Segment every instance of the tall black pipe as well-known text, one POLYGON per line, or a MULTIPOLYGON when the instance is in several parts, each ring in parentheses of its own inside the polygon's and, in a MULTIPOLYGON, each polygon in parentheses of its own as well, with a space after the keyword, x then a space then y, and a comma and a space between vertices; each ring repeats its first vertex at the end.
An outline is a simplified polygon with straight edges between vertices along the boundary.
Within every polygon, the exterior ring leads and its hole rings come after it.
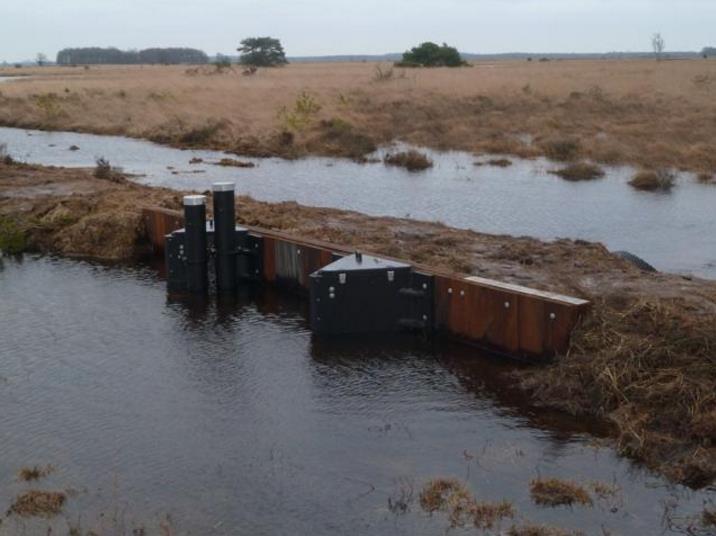
POLYGON ((216 266, 217 286, 218 291, 230 291, 236 289, 237 276, 235 216, 235 200, 234 183, 228 182, 219 182, 212 185, 215 228, 214 240, 216 252, 215 262, 216 266))
POLYGON ((192 293, 199 293, 206 292, 208 288, 208 263, 205 195, 187 195, 183 199, 185 222, 185 247, 187 267, 187 290, 192 293))

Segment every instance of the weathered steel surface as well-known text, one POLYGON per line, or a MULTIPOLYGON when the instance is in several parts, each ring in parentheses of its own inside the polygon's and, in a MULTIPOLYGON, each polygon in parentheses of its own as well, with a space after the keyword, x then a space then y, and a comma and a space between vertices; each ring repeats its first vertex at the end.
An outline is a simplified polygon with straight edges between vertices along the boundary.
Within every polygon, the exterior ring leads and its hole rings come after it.
POLYGON ((160 253, 164 251, 165 241, 165 237, 172 232, 183 227, 184 223, 183 213, 180 211, 157 208, 145 208, 142 213, 148 239, 152 246, 155 252, 160 253))
MULTIPOLYGON (((583 300, 478 277, 466 277, 459 274, 439 273, 427 266, 414 265, 420 272, 434 276, 434 327, 472 343, 480 344, 495 350, 517 356, 549 356, 568 350, 571 332, 589 304, 583 300)), ((251 234, 262 238, 262 276, 265 281, 287 283, 308 289, 310 274, 329 264, 338 257, 352 252, 351 248, 316 240, 301 238, 277 231, 251 227, 251 234)), ((157 251, 163 250, 165 235, 184 225, 181 212, 158 208, 144 210, 144 216, 148 237, 157 251)))

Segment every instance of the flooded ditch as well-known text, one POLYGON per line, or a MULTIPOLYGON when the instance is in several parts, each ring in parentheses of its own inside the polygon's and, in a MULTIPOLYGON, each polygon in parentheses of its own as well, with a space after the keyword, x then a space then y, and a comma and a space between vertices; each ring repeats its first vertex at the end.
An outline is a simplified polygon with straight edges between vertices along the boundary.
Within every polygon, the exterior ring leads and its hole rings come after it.
POLYGON ((0 524, 0 534, 45 532, 49 524, 57 534, 79 525, 82 531, 125 534, 144 527, 151 534, 165 526, 179 534, 437 534, 450 526, 446 516, 422 512, 417 495, 430 477, 454 477, 465 481, 480 500, 512 500, 517 516, 503 522, 503 528, 528 521, 594 533, 649 534, 686 527, 714 497, 714 488, 696 492, 672 485, 622 458, 595 440, 600 431, 594 423, 553 418, 526 408, 510 394, 507 372, 517 365, 492 359, 470 348, 412 338, 325 341, 310 335, 304 299, 268 288, 247 290, 233 300, 185 301, 168 297, 160 270, 149 265, 113 266, 29 254, 22 258, 4 258, 0 265, 0 344, 2 360, 0 371, 0 510, 4 511, 18 493, 30 488, 70 491, 62 514, 51 520, 25 520, 11 515, 0 524), (536 507, 529 494, 529 481, 540 476, 566 478, 587 486, 597 481, 618 487, 618 493, 588 506, 536 507), (53 465, 52 474, 32 484, 18 482, 16 474, 23 466, 53 465))
MULTIPOLYGON (((511 159, 512 165, 504 168, 473 164, 490 160, 466 153, 427 151, 435 166, 416 174, 380 163, 360 164, 343 159, 309 158, 292 161, 274 158, 246 159, 256 165, 252 168, 219 167, 213 164, 226 157, 221 151, 179 150, 129 138, 60 132, 47 132, 0 128, 0 143, 6 143, 11 156, 31 163, 65 166, 93 166, 99 156, 135 175, 138 182, 181 189, 207 190, 214 181, 229 180, 237 182, 237 193, 272 202, 294 200, 302 204, 354 210, 371 215, 384 215, 443 222, 447 225, 490 233, 531 236, 548 240, 561 237, 603 242, 610 250, 627 250, 643 258, 660 270, 716 278, 716 221, 713 217, 713 208, 716 204, 716 186, 698 183, 690 173, 680 174, 675 187, 669 194, 636 191, 627 184, 634 170, 627 167, 609 167, 605 178, 584 182, 570 182, 548 173, 560 165, 541 159, 529 160, 511 159), (191 159, 202 159, 201 163, 189 164, 191 159)), ((374 155, 380 159, 385 149, 374 155)))

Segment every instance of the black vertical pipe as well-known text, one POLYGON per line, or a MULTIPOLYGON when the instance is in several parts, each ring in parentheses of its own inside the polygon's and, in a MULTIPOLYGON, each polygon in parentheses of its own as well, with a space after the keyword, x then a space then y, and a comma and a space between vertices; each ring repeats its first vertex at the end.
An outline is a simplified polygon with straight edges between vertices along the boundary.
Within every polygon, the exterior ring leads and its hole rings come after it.
POLYGON ((199 293, 206 292, 208 288, 208 263, 205 195, 187 195, 183 199, 185 222, 185 251, 187 266, 187 290, 192 293, 199 293))
POLYGON ((236 247, 235 214, 235 200, 234 183, 228 182, 220 182, 212 184, 215 228, 214 240, 216 252, 215 262, 216 266, 217 286, 218 291, 230 291, 235 289, 237 280, 236 247))

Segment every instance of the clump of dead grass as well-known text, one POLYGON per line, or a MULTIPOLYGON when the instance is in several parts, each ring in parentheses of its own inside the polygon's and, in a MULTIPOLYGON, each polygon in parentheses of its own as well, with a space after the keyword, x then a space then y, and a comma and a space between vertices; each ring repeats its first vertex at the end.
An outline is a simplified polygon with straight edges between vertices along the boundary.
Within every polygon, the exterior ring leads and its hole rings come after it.
POLYGON ((577 139, 571 138, 554 138, 543 141, 540 145, 544 153, 549 159, 557 161, 568 161, 576 159, 580 152, 581 148, 581 144, 577 139))
POLYGON ((51 465, 49 465, 42 467, 36 465, 31 467, 22 467, 18 474, 18 478, 23 481, 31 481, 38 480, 47 476, 54 471, 54 467, 51 465))
POLYGON ((570 352, 556 359, 549 367, 519 372, 522 387, 528 391, 536 404, 560 409, 574 415, 587 415, 606 419, 614 425, 619 449, 623 454, 642 460, 652 469, 660 470, 673 480, 697 487, 709 484, 716 476, 716 449, 713 445, 714 431, 713 420, 716 410, 716 334, 712 314, 695 312, 693 306, 678 298, 614 299, 594 299, 591 312, 573 334, 570 352))
POLYGON ((578 162, 557 170, 550 171, 550 173, 559 176, 565 180, 574 181, 580 181, 591 180, 604 177, 605 173, 599 166, 586 162, 578 162))
POLYGON ((463 483, 456 479, 452 478, 440 478, 431 480, 425 484, 419 496, 420 505, 423 510, 430 513, 445 509, 448 501, 453 494, 457 494, 461 495, 467 492, 467 489, 463 483))
POLYGON ((423 510, 430 513, 441 511, 447 514, 451 527, 462 527, 469 523, 483 530, 493 528, 501 519, 514 517, 515 512, 512 503, 508 501, 495 502, 478 502, 473 495, 462 482, 456 479, 448 478, 441 478, 431 480, 425 484, 420 494, 420 504, 423 510))
POLYGON ((530 492, 533 500, 537 505, 550 506, 571 505, 575 504, 588 505, 592 505, 592 500, 588 492, 581 486, 574 482, 562 480, 554 478, 539 479, 535 479, 530 482, 530 492))
POLYGON ((224 158, 213 164, 215 165, 225 167, 250 168, 256 167, 253 162, 245 161, 229 158, 224 158))
POLYGON ((501 519, 514 517, 515 513, 514 507, 511 502, 505 500, 497 503, 487 502, 477 502, 472 505, 470 513, 474 525, 478 528, 484 530, 492 529, 501 519))
POLYGON ((702 525, 706 527, 716 527, 716 508, 713 509, 705 508, 702 513, 702 525))
POLYGON ((51 518, 61 513, 64 504, 66 500, 66 494, 61 492, 34 490, 29 490, 18 495, 8 510, 8 515, 15 514, 21 517, 40 517, 51 518))
POLYGON ((579 532, 569 531, 556 527, 541 525, 525 524, 527 525, 513 526, 507 531, 507 536, 576 536, 582 533, 579 532))
POLYGON ((426 155, 415 150, 406 151, 389 154, 384 157, 384 162, 386 165, 402 167, 412 172, 424 170, 433 166, 432 160, 426 155))
POLYGON ((208 120, 205 124, 194 127, 179 135, 178 141, 182 146, 191 147, 197 147, 206 146, 223 130, 229 126, 229 122, 225 120, 208 120))
POLYGON ((673 173, 668 170, 661 169, 659 170, 643 170, 635 174, 629 183, 635 189, 646 191, 669 191, 675 184, 675 177, 673 173))
POLYGON ((699 183, 706 184, 715 184, 716 182, 716 178, 713 173, 703 172, 697 175, 697 179, 699 183))
POLYGON ((506 158, 500 158, 498 159, 492 159, 488 160, 487 164, 494 167, 499 167, 503 168, 508 167, 512 165, 512 161, 506 158))
POLYGON ((93 173, 94 177, 100 179, 118 183, 124 182, 124 176, 116 169, 112 167, 109 161, 103 157, 96 158, 96 164, 93 173))

